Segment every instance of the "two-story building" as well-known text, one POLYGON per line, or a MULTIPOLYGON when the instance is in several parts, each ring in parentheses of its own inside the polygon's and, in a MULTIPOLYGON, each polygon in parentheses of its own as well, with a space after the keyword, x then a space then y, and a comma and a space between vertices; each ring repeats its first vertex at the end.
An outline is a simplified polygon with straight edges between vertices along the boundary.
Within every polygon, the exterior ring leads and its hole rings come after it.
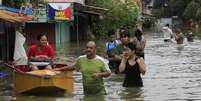
MULTIPOLYGON (((0 29, 3 30, 1 32, 10 33, 10 35, 4 34, 4 37, 0 37, 5 40, 1 40, 0 44, 0 57, 4 57, 3 60, 12 60, 14 46, 16 23, 23 24, 25 24, 24 30, 26 39, 26 46, 29 46, 36 43, 37 39, 36 38, 37 34, 42 33, 46 33, 49 43, 56 49, 62 45, 69 44, 69 42, 74 41, 79 41, 86 40, 91 28, 92 28, 94 20, 91 19, 94 17, 98 19, 103 13, 106 9, 87 5, 84 0, 40 0, 40 2, 32 2, 32 0, 28 0, 33 6, 32 10, 33 10, 32 20, 26 20, 10 22, 9 21, 6 17, 1 20, 0 29), (5 23, 3 23, 8 21, 10 25, 11 24, 13 28, 8 27, 9 31, 10 32, 5 32, 5 30, 7 31, 5 27, 5 23), (5 42, 9 42, 11 44, 6 45, 5 46, 5 42), (4 47, 8 47, 10 51, 8 53, 6 48, 4 47), (36 3, 38 4, 33 4, 31 3, 36 3), (7 35, 7 38, 3 38, 6 37, 7 35), (2 42, 3 45, 1 45, 2 42), (10 30, 13 29, 12 31, 10 30)), ((15 11, 17 12, 12 12, 13 14, 18 15, 19 13, 19 9, 15 11)), ((26 15, 25 15, 24 17, 31 17, 26 15)), ((12 18, 16 20, 16 17, 12 18)))

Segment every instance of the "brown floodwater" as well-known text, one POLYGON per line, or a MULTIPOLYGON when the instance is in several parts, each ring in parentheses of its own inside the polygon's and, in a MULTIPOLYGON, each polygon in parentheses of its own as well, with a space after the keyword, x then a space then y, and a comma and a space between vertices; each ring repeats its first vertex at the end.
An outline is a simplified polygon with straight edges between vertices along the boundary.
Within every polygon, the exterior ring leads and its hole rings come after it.
MULTIPOLYGON (((201 99, 201 57, 201 39, 195 38, 194 42, 187 42, 185 38, 184 46, 179 46, 174 43, 164 43, 161 33, 147 32, 146 39, 147 37, 147 44, 145 50, 145 61, 147 65, 147 71, 143 78, 144 87, 140 88, 126 88, 122 87, 122 84, 124 75, 116 75, 114 74, 110 77, 105 79, 105 84, 107 95, 102 97, 90 96, 86 97, 83 95, 82 80, 81 74, 77 72, 74 73, 74 90, 73 94, 56 95, 36 96, 32 95, 28 95, 14 94, 13 90, 12 75, 12 71, 7 77, 1 78, 0 85, 0 101, 8 101, 12 100, 21 101, 171 101, 200 101, 201 99)), ((62 63, 70 62, 74 61, 77 56, 82 54, 83 45, 80 41, 79 48, 76 43, 74 44, 72 43, 68 45, 61 45, 56 52, 57 57, 55 61, 62 63)), ((99 41, 98 50, 99 53, 103 52, 102 48, 104 45, 104 41, 99 41)))

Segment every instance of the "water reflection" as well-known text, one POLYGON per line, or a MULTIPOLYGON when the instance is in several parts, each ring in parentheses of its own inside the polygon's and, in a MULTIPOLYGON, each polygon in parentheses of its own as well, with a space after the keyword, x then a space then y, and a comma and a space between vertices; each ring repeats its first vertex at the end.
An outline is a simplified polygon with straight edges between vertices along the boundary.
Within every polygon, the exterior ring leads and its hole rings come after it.
POLYGON ((84 98, 79 101, 106 101, 104 94, 103 96, 84 96, 84 98))
POLYGON ((0 67, 2 70, 0 72, 8 74, 5 76, 0 77, 0 94, 0 101, 4 101, 5 100, 1 100, 2 99, 7 99, 11 98, 11 94, 13 93, 12 89, 13 91, 13 86, 15 85, 12 84, 13 78, 12 79, 13 73, 13 71, 9 70, 7 70, 5 65, 1 64, 3 65, 0 65, 0 67))
POLYGON ((122 97, 119 98, 124 101, 132 101, 130 100, 137 101, 144 101, 143 90, 140 88, 136 88, 138 87, 134 88, 124 88, 120 94, 118 95, 122 97))
POLYGON ((198 68, 200 67, 200 58, 198 58, 201 54, 200 50, 201 48, 199 43, 200 43, 200 40, 195 39, 195 42, 186 42, 184 43, 184 47, 181 48, 183 49, 178 49, 178 47, 174 43, 166 45, 167 44, 160 41, 161 37, 157 37, 157 33, 156 35, 157 39, 153 39, 149 38, 150 39, 148 43, 149 44, 146 50, 147 54, 147 57, 146 62, 148 65, 148 71, 145 77, 144 76, 144 81, 145 87, 142 89, 145 89, 144 93, 145 97, 145 100, 152 100, 156 99, 160 101, 167 100, 176 100, 174 101, 181 100, 200 100, 201 98, 197 96, 201 93, 196 88, 198 89, 200 84, 199 80, 201 77, 200 72, 198 68))

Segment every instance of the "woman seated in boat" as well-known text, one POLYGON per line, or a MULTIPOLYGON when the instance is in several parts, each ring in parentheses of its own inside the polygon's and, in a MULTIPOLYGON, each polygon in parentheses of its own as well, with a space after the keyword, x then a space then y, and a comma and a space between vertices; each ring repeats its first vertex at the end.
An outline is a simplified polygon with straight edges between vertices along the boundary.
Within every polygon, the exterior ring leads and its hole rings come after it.
POLYGON ((54 58, 54 51, 51 45, 48 44, 47 37, 45 34, 39 34, 37 37, 38 43, 36 45, 32 45, 28 53, 28 55, 29 65, 32 70, 47 69, 52 69, 52 66, 54 58))

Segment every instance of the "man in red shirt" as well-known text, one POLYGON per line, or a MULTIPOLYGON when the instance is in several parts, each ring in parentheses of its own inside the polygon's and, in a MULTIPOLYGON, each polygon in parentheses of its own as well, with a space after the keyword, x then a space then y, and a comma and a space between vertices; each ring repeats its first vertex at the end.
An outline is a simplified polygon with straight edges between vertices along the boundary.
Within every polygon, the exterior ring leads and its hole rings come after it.
POLYGON ((52 64, 53 64, 54 56, 54 51, 52 47, 48 44, 47 38, 45 34, 39 34, 37 37, 38 42, 39 40, 38 44, 34 45, 32 45, 28 53, 28 56, 29 64, 32 70, 45 69, 52 69, 51 63, 52 64))

